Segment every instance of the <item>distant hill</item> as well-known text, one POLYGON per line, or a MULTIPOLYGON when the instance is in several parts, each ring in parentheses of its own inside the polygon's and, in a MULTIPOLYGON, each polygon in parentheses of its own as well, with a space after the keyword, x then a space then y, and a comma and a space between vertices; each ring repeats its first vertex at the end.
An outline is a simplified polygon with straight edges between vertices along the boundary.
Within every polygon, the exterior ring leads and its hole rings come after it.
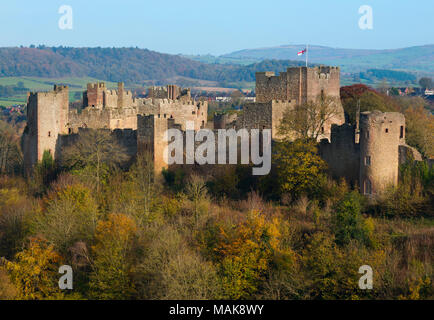
MULTIPOLYGON (((333 65, 339 65, 344 72, 361 72, 370 69, 382 69, 412 71, 417 71, 423 73, 434 73, 434 45, 417 46, 399 49, 380 50, 345 49, 314 45, 309 47, 309 61, 313 63, 317 63, 333 65)), ((304 56, 297 57, 297 52, 304 48, 306 45, 287 45, 283 46, 242 50, 217 57, 222 60, 240 61, 256 59, 258 61, 267 59, 288 60, 305 60, 304 56)))
POLYGON ((188 59, 178 55, 163 54, 145 49, 131 48, 85 48, 47 47, 42 46, 35 48, 0 48, 0 77, 31 77, 50 78, 89 77, 114 82, 123 81, 130 84, 138 84, 148 81, 159 83, 182 77, 182 82, 199 80, 212 81, 220 83, 249 82, 255 81, 255 71, 281 71, 291 66, 303 65, 298 61, 263 61, 246 66, 234 65, 208 64, 188 59))
MULTIPOLYGON (((297 57, 296 52, 304 46, 286 46, 271 48, 244 50, 220 57, 206 56, 187 56, 165 54, 145 49, 133 48, 79 48, 38 46, 29 48, 24 47, 0 48, 0 85, 15 85, 20 79, 32 77, 40 79, 50 78, 47 83, 61 79, 97 79, 110 82, 124 81, 127 86, 176 84, 184 86, 199 87, 207 86, 239 88, 253 88, 255 79, 255 73, 261 71, 273 71, 277 73, 284 71, 289 67, 304 65, 304 59, 297 57)), ((395 50, 362 50, 336 49, 325 47, 313 46, 310 51, 310 65, 321 64, 339 65, 342 69, 342 85, 361 82, 371 85, 377 85, 385 79, 392 85, 414 85, 421 75, 434 76, 434 46, 417 47, 395 50)), ((73 80, 79 82, 77 89, 81 89, 82 83, 78 80, 73 80)))

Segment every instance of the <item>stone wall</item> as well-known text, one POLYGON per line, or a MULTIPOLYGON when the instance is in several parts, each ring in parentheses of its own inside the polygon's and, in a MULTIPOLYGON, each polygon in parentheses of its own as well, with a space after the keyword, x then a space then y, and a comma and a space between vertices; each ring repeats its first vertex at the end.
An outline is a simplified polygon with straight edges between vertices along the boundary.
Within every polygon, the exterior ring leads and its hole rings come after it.
POLYGON ((260 102, 250 103, 246 103, 243 108, 243 114, 237 120, 237 129, 244 128, 251 130, 252 129, 272 129, 272 139, 279 138, 278 129, 281 120, 285 111, 295 107, 295 101, 287 101, 271 100, 273 101, 258 103, 260 102))
POLYGON ((173 119, 175 123, 180 124, 184 131, 186 127, 186 121, 193 121, 195 126, 195 130, 199 130, 200 128, 204 128, 207 122, 208 112, 208 101, 200 102, 192 100, 185 101, 181 100, 159 99, 136 99, 135 103, 140 114, 153 114, 161 118, 173 119))
POLYGON ((327 162, 329 172, 333 178, 337 179, 344 178, 353 186, 358 186, 360 167, 360 145, 355 143, 355 127, 349 124, 344 124, 340 126, 336 125, 332 125, 330 142, 326 139, 321 140, 319 147, 320 156, 327 162))
POLYGON ((219 113, 215 113, 213 117, 213 129, 225 129, 232 128, 236 125, 237 117, 238 119, 237 114, 219 113))

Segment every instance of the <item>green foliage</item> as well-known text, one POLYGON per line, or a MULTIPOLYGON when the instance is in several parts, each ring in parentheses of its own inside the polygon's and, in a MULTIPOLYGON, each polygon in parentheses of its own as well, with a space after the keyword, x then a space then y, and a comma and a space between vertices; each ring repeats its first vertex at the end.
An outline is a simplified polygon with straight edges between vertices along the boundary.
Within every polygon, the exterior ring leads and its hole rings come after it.
POLYGON ((168 186, 174 191, 180 191, 184 188, 185 182, 185 178, 186 174, 185 171, 180 168, 176 168, 178 169, 172 170, 163 169, 162 173, 165 181, 168 186))
POLYGON ((336 239, 336 243, 342 246, 347 245, 354 239, 366 245, 372 245, 371 237, 374 230, 372 224, 361 216, 362 202, 361 196, 355 191, 347 194, 337 205, 332 219, 333 225, 333 229, 336 239))
POLYGON ((390 187, 381 197, 378 201, 379 211, 387 216, 414 216, 418 214, 426 216, 430 216, 434 215, 433 203, 434 187, 434 168, 429 166, 427 161, 421 162, 408 162, 400 167, 400 183, 395 187, 390 187))
POLYGON ((378 69, 369 69, 365 72, 361 72, 360 74, 360 78, 362 79, 373 80, 380 80, 387 79, 390 81, 408 81, 414 83, 416 80, 416 76, 413 74, 407 72, 390 70, 378 69))
POLYGON ((56 169, 55 163, 52 156, 51 152, 48 150, 44 150, 42 160, 35 165, 33 169, 33 177, 30 178, 30 184, 35 194, 41 195, 47 190, 47 186, 55 179, 57 174, 56 169))

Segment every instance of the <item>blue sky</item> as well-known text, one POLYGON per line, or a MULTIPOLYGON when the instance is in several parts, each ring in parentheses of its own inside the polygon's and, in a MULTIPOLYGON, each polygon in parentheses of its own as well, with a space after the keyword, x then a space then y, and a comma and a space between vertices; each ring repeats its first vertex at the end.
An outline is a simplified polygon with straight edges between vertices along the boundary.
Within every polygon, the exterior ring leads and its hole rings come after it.
POLYGON ((217 1, 205 0, 141 0, 59 0, 16 0, 12 1, 0 0, 0 46, 38 45, 43 44, 51 46, 93 46, 112 47, 135 46, 168 53, 201 54, 222 54, 241 49, 305 43, 345 48, 387 49, 434 43, 434 0, 297 0, 221 0, 217 1), (361 30, 358 26, 359 15, 358 10, 361 5, 370 5, 373 10, 374 25, 372 30, 361 30), (73 10, 73 30, 62 30, 57 26, 60 16, 58 12, 60 5, 70 5, 73 10))

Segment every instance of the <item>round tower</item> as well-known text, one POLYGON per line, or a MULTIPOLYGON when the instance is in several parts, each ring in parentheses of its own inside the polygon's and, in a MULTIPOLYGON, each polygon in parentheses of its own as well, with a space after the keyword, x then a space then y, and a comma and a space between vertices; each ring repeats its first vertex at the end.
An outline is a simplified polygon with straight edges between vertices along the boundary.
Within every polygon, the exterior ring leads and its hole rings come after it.
POLYGON ((395 112, 386 112, 374 111, 360 113, 360 189, 363 194, 368 195, 373 195, 382 193, 387 187, 397 185, 398 181, 399 165, 399 145, 405 143, 405 118, 403 114, 395 112))

